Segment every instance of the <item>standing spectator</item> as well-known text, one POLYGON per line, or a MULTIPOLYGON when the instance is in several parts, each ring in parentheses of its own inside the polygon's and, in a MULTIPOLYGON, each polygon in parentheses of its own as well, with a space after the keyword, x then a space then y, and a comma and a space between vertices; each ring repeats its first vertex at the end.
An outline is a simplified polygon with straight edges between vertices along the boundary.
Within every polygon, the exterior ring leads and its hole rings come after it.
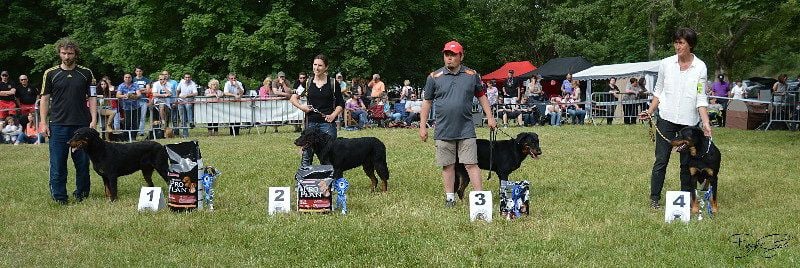
MULTIPOLYGON (((326 56, 320 54, 314 58, 312 66, 314 77, 308 84, 309 88, 304 91, 303 97, 307 97, 307 104, 301 104, 299 100, 301 96, 295 93, 290 98, 291 103, 306 114, 306 128, 323 132, 333 137, 337 137, 336 126, 335 121, 343 110, 344 102, 339 85, 332 79, 328 79, 327 71, 328 69, 328 61, 326 56)), ((309 148, 303 148, 300 166, 309 166, 313 161, 313 150, 309 148)))
POLYGON ((604 107, 605 111, 602 115, 607 116, 607 125, 611 125, 615 114, 617 95, 621 92, 616 84, 617 81, 615 77, 609 78, 608 90, 609 94, 607 99, 600 100, 598 101, 610 103, 604 107))
POLYGON ((157 109, 161 123, 161 127, 164 128, 168 126, 167 110, 169 107, 170 100, 173 95, 172 94, 166 75, 160 74, 157 82, 153 83, 152 87, 152 91, 154 108, 157 109))
MULTIPOLYGON (((223 95, 227 97, 233 97, 237 102, 241 98, 244 92, 244 88, 241 82, 237 80, 236 73, 229 73, 227 77, 228 79, 224 85, 223 95)), ((239 126, 240 122, 229 122, 233 126, 229 128, 229 134, 233 136, 238 136, 240 128, 239 126)))
POLYGON ((259 97, 261 100, 265 100, 269 98, 273 95, 272 92, 271 83, 272 85, 272 80, 270 76, 268 76, 263 80, 262 85, 259 89, 259 97))
POLYGON ((272 83, 272 93, 282 99, 288 99, 292 95, 291 88, 287 80, 283 71, 277 73, 277 77, 272 83))
MULTIPOLYGON (((132 77, 130 73, 126 73, 123 77, 123 82, 117 88, 116 98, 121 99, 122 108, 124 112, 124 129, 135 132, 131 135, 136 135, 136 132, 137 128, 140 132, 143 128, 139 123, 141 122, 141 118, 144 114, 140 112, 143 104, 146 109, 147 105, 147 102, 141 102, 142 99, 145 99, 141 85, 134 84, 132 77)), ((149 88, 148 84, 147 88, 149 88)))
POLYGON ((197 85, 192 79, 192 75, 186 72, 178 86, 178 98, 177 106, 180 124, 183 128, 182 135, 183 138, 187 138, 189 133, 188 128, 194 128, 194 121, 193 106, 195 98, 198 94, 197 85))
POLYGON ((493 81, 489 81, 487 85, 486 93, 487 99, 490 105, 490 107, 494 107, 497 103, 499 96, 498 88, 495 86, 495 82, 493 81))
POLYGON ((747 98, 747 92, 743 86, 742 87, 742 83, 741 79, 735 81, 734 86, 728 94, 728 97, 736 99, 742 99, 747 98))
POLYGON ((512 104, 517 104, 519 95, 519 80, 514 78, 514 70, 508 70, 508 76, 505 83, 503 87, 503 96, 504 98, 503 103, 507 105, 512 104))
POLYGON ((358 120, 358 127, 359 129, 363 128, 366 124, 368 119, 365 105, 364 105, 359 96, 355 95, 351 95, 351 97, 345 104, 345 109, 349 111, 350 115, 353 119, 358 120))
POLYGON ((0 74, 0 118, 5 118, 9 115, 13 115, 17 114, 16 107, 17 109, 16 90, 15 86, 10 82, 9 75, 8 71, 2 71, 0 74))
POLYGON ((782 102, 786 99, 785 97, 788 90, 787 78, 787 74, 782 74, 780 75, 779 75, 776 83, 774 83, 772 87, 773 99, 776 102, 782 102))
MULTIPOLYGON (((342 93, 349 98, 351 94, 350 95, 350 91, 346 81, 344 80, 343 75, 342 73, 337 73, 336 76, 336 82, 339 83, 340 88, 342 89, 342 93)), ((303 75, 305 75, 304 71, 300 73, 303 75)))
MULTIPOLYGON (((20 75, 19 79, 19 83, 16 87, 16 97, 19 104, 20 109, 21 113, 24 117, 22 118, 27 118, 27 115, 35 111, 35 104, 38 97, 39 90, 31 85, 29 80, 26 75, 20 75)), ((26 120, 22 122, 25 126, 28 122, 26 120)))
POLYGON ((566 79, 562 81, 561 90, 561 95, 564 96, 568 94, 572 94, 574 93, 573 89, 572 76, 571 72, 566 75, 566 79))
MULTIPOLYGON (((224 96, 223 92, 219 89, 220 85, 219 80, 215 79, 211 79, 208 83, 208 86, 204 92, 204 96, 207 96, 206 101, 217 102, 224 96)), ((208 131, 209 136, 215 136, 218 134, 218 130, 217 126, 220 125, 217 123, 208 123, 207 125, 209 126, 208 131)))
MULTIPOLYGON (((143 69, 140 67, 135 67, 135 76, 132 80, 133 84, 135 84, 136 88, 139 92, 138 97, 138 114, 129 114, 140 120, 139 123, 138 130, 139 136, 145 136, 145 123, 147 115, 148 107, 152 105, 150 102, 151 94, 151 80, 143 75, 143 69)), ((127 129, 133 129, 132 125, 125 125, 130 127, 127 129)), ((126 116, 130 115, 126 113, 126 116)))
POLYGON ((573 92, 574 93, 570 94, 572 99, 579 102, 581 100, 580 93, 581 93, 580 82, 577 80, 573 80, 572 84, 573 92))
POLYGON ((381 78, 379 74, 373 74, 372 79, 369 83, 368 85, 371 89, 369 101, 365 104, 368 106, 371 106, 372 99, 377 101, 385 92, 385 85, 383 81, 381 81, 381 78))
POLYGON ((307 74, 304 72, 300 72, 298 76, 298 79, 293 90, 295 92, 300 95, 304 93, 301 93, 306 89, 307 79, 307 74))
MULTIPOLYGON (((705 136, 711 137, 712 133, 707 110, 708 102, 704 88, 707 82, 707 69, 705 63, 692 53, 697 43, 697 33, 691 28, 681 28, 676 31, 673 37, 673 44, 676 55, 661 60, 653 96, 652 102, 648 109, 638 115, 642 119, 649 119, 658 108, 659 115, 656 124, 660 134, 666 137, 673 137, 683 128, 696 125, 700 121, 705 136)), ((659 202, 672 147, 669 140, 656 136, 655 157, 651 176, 650 199, 650 206, 654 209, 660 208, 659 202)), ((680 178, 682 191, 691 191, 695 189, 688 170, 689 154, 680 154, 680 178)), ((697 212, 696 200, 692 200, 692 214, 697 212)))
MULTIPOLYGON (((95 79, 90 69, 75 64, 80 52, 78 44, 70 38, 62 38, 56 42, 55 46, 61 60, 61 64, 45 71, 43 80, 42 93, 40 99, 40 131, 46 136, 50 136, 49 148, 50 158, 50 188, 51 196, 58 204, 67 204, 68 198, 66 187, 67 173, 67 157, 70 151, 67 142, 74 134, 74 132, 83 127, 96 128, 96 97, 90 95, 90 86, 95 79), (87 98, 89 104, 87 108, 87 98)), ((72 195, 79 201, 87 197, 90 191, 89 160, 84 150, 78 150, 71 153, 76 172, 76 188, 72 195)))
POLYGON ((427 122, 432 105, 435 105, 435 124, 436 158, 438 165, 442 166, 442 172, 445 195, 445 207, 451 207, 455 205, 454 183, 455 179, 455 165, 456 159, 465 166, 475 191, 483 190, 480 174, 480 170, 477 164, 477 151, 475 127, 472 117, 472 98, 477 97, 491 129, 496 128, 497 124, 492 114, 485 91, 482 87, 479 73, 461 64, 464 57, 462 45, 455 41, 446 43, 442 51, 445 66, 428 75, 424 90, 424 99, 420 113, 420 121, 419 136, 424 143, 428 138, 427 122))
POLYGON ((528 102, 539 102, 543 101, 543 91, 541 83, 541 76, 536 75, 531 77, 531 81, 529 83, 527 87, 526 94, 527 99, 528 97, 528 102))
POLYGON ((623 104, 624 124, 636 124, 636 108, 638 104, 634 102, 638 99, 638 95, 640 91, 640 88, 638 84, 638 79, 634 78, 630 78, 629 83, 626 88, 624 94, 622 98, 623 104))
POLYGON ((21 144, 39 144, 45 141, 42 135, 38 130, 34 118, 34 113, 29 113, 27 116, 28 122, 25 126, 25 131, 19 134, 16 140, 15 145, 21 144))
POLYGON ((728 101, 724 97, 728 97, 731 88, 729 83, 725 81, 725 77, 723 74, 719 74, 716 81, 712 85, 712 91, 714 97, 722 97, 724 98, 715 98, 717 103, 721 105, 722 108, 720 109, 721 115, 721 119, 718 121, 721 128, 725 126, 725 120, 728 101))
POLYGON ((415 93, 413 87, 410 86, 411 83, 410 80, 406 79, 403 83, 404 83, 403 87, 401 88, 401 92, 400 97, 401 103, 403 103, 410 98, 411 94, 414 93, 415 93))

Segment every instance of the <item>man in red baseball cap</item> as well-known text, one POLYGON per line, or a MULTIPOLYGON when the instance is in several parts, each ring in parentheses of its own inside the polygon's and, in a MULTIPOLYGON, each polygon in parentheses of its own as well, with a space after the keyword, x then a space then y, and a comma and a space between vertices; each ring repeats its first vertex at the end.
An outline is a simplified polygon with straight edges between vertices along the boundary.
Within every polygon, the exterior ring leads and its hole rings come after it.
POLYGON ((472 185, 475 191, 482 191, 482 183, 477 158, 477 151, 475 127, 471 113, 473 97, 477 97, 487 119, 489 127, 493 129, 497 126, 492 114, 486 94, 481 84, 480 75, 475 71, 462 65, 464 54, 462 45, 455 41, 446 43, 442 51, 445 66, 433 72, 428 76, 424 90, 424 99, 420 113, 420 123, 419 136, 424 143, 427 139, 427 122, 432 105, 435 111, 435 122, 436 162, 442 167, 443 181, 445 193, 445 207, 451 207, 455 206, 455 164, 456 160, 465 165, 472 185))

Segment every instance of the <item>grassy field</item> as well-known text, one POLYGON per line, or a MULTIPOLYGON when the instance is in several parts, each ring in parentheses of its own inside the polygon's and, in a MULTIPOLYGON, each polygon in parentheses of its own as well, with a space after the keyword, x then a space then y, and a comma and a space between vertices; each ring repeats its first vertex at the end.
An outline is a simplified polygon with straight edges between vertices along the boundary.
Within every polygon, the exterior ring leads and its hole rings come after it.
MULTIPOLYGON (((484 266, 488 267, 511 266, 800 266, 800 254, 798 216, 800 212, 800 132, 715 129, 715 142, 723 154, 720 187, 720 213, 712 220, 665 224, 663 209, 655 211, 648 207, 649 177, 654 152, 645 126, 603 126, 510 128, 505 131, 512 135, 527 130, 540 134, 543 156, 538 160, 527 159, 512 178, 532 181, 532 215, 512 222, 497 218, 493 223, 469 222, 467 202, 459 202, 454 210, 444 208, 440 172, 433 161, 434 142, 420 143, 415 129, 375 129, 339 132, 341 137, 377 136, 387 144, 391 175, 389 193, 369 193, 369 180, 359 168, 345 173, 351 184, 349 199, 350 215, 311 215, 295 213, 270 217, 266 212, 266 193, 269 186, 292 186, 299 158, 298 149, 291 143, 298 135, 287 126, 278 133, 248 134, 238 137, 206 137, 200 129, 195 132, 206 163, 217 167, 224 173, 217 182, 216 212, 173 213, 169 211, 142 213, 135 211, 139 188, 144 184, 139 173, 120 179, 120 200, 112 204, 104 199, 101 178, 92 170, 92 191, 89 200, 62 207, 49 200, 47 146, 2 146, 0 198, 0 267, 54 266, 322 266, 484 266), (773 233, 793 235, 786 248, 765 251, 772 243, 757 244, 756 239, 773 233), (730 241, 731 234, 748 233, 753 236, 739 247, 730 241), (747 257, 735 258, 748 252, 745 245, 756 245, 747 257)), ((673 155, 664 190, 679 190, 677 156, 673 155)), ((74 190, 74 170, 69 170, 68 191, 74 190)), ((497 191, 498 181, 493 178, 485 187, 497 191)), ((489 137, 486 128, 479 129, 479 137, 489 137)), ((156 186, 165 187, 164 182, 156 179, 156 186)))

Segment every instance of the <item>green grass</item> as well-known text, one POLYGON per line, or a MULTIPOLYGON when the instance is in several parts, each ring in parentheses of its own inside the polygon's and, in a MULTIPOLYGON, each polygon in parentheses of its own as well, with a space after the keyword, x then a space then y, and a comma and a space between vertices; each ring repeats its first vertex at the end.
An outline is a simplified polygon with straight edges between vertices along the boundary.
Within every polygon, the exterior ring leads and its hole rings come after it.
MULTIPOLYGON (((216 186, 216 212, 173 213, 169 211, 142 213, 135 211, 139 189, 143 184, 140 173, 121 178, 119 201, 111 203, 104 199, 101 178, 92 171, 92 191, 89 200, 61 208, 49 199, 47 146, 1 146, 0 224, 0 266, 262 266, 493 266, 799 266, 800 248, 797 237, 770 259, 761 257, 757 251, 742 259, 733 258, 741 252, 727 239, 734 233, 750 233, 757 237, 777 233, 800 236, 799 132, 715 129, 715 141, 723 154, 720 188, 720 213, 712 220, 667 224, 663 222, 663 210, 653 211, 648 207, 649 177, 654 152, 645 126, 607 126, 510 128, 505 131, 512 135, 524 130, 539 132, 543 153, 541 160, 526 160, 511 178, 531 180, 532 215, 512 222, 497 218, 493 223, 469 222, 467 202, 459 202, 455 209, 444 209, 440 169, 435 166, 433 142, 420 143, 415 129, 375 129, 339 132, 341 137, 377 136, 387 144, 391 176, 389 193, 369 193, 369 180, 359 168, 345 173, 352 185, 348 196, 350 215, 311 215, 295 213, 270 217, 266 212, 266 193, 269 186, 292 186, 299 158, 298 150, 291 142, 298 135, 285 126, 279 133, 249 134, 238 137, 205 137, 201 130, 195 131, 205 162, 224 171, 216 186)), ((679 189, 677 156, 672 158, 664 191, 679 189)), ((74 190, 74 170, 69 170, 68 191, 74 190)), ((498 182, 496 177, 485 184, 496 193, 498 182)), ((485 128, 479 130, 479 137, 489 137, 485 128)), ((156 186, 165 186, 162 180, 156 180, 156 186)))

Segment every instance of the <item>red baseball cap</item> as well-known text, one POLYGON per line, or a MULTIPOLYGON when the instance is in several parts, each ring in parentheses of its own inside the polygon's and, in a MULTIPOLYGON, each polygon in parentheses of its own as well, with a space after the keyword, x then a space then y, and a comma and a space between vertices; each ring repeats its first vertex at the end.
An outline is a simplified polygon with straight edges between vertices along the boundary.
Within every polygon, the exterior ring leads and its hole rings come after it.
POLYGON ((456 41, 450 41, 444 45, 442 52, 449 51, 459 54, 463 53, 463 48, 461 44, 456 41))

